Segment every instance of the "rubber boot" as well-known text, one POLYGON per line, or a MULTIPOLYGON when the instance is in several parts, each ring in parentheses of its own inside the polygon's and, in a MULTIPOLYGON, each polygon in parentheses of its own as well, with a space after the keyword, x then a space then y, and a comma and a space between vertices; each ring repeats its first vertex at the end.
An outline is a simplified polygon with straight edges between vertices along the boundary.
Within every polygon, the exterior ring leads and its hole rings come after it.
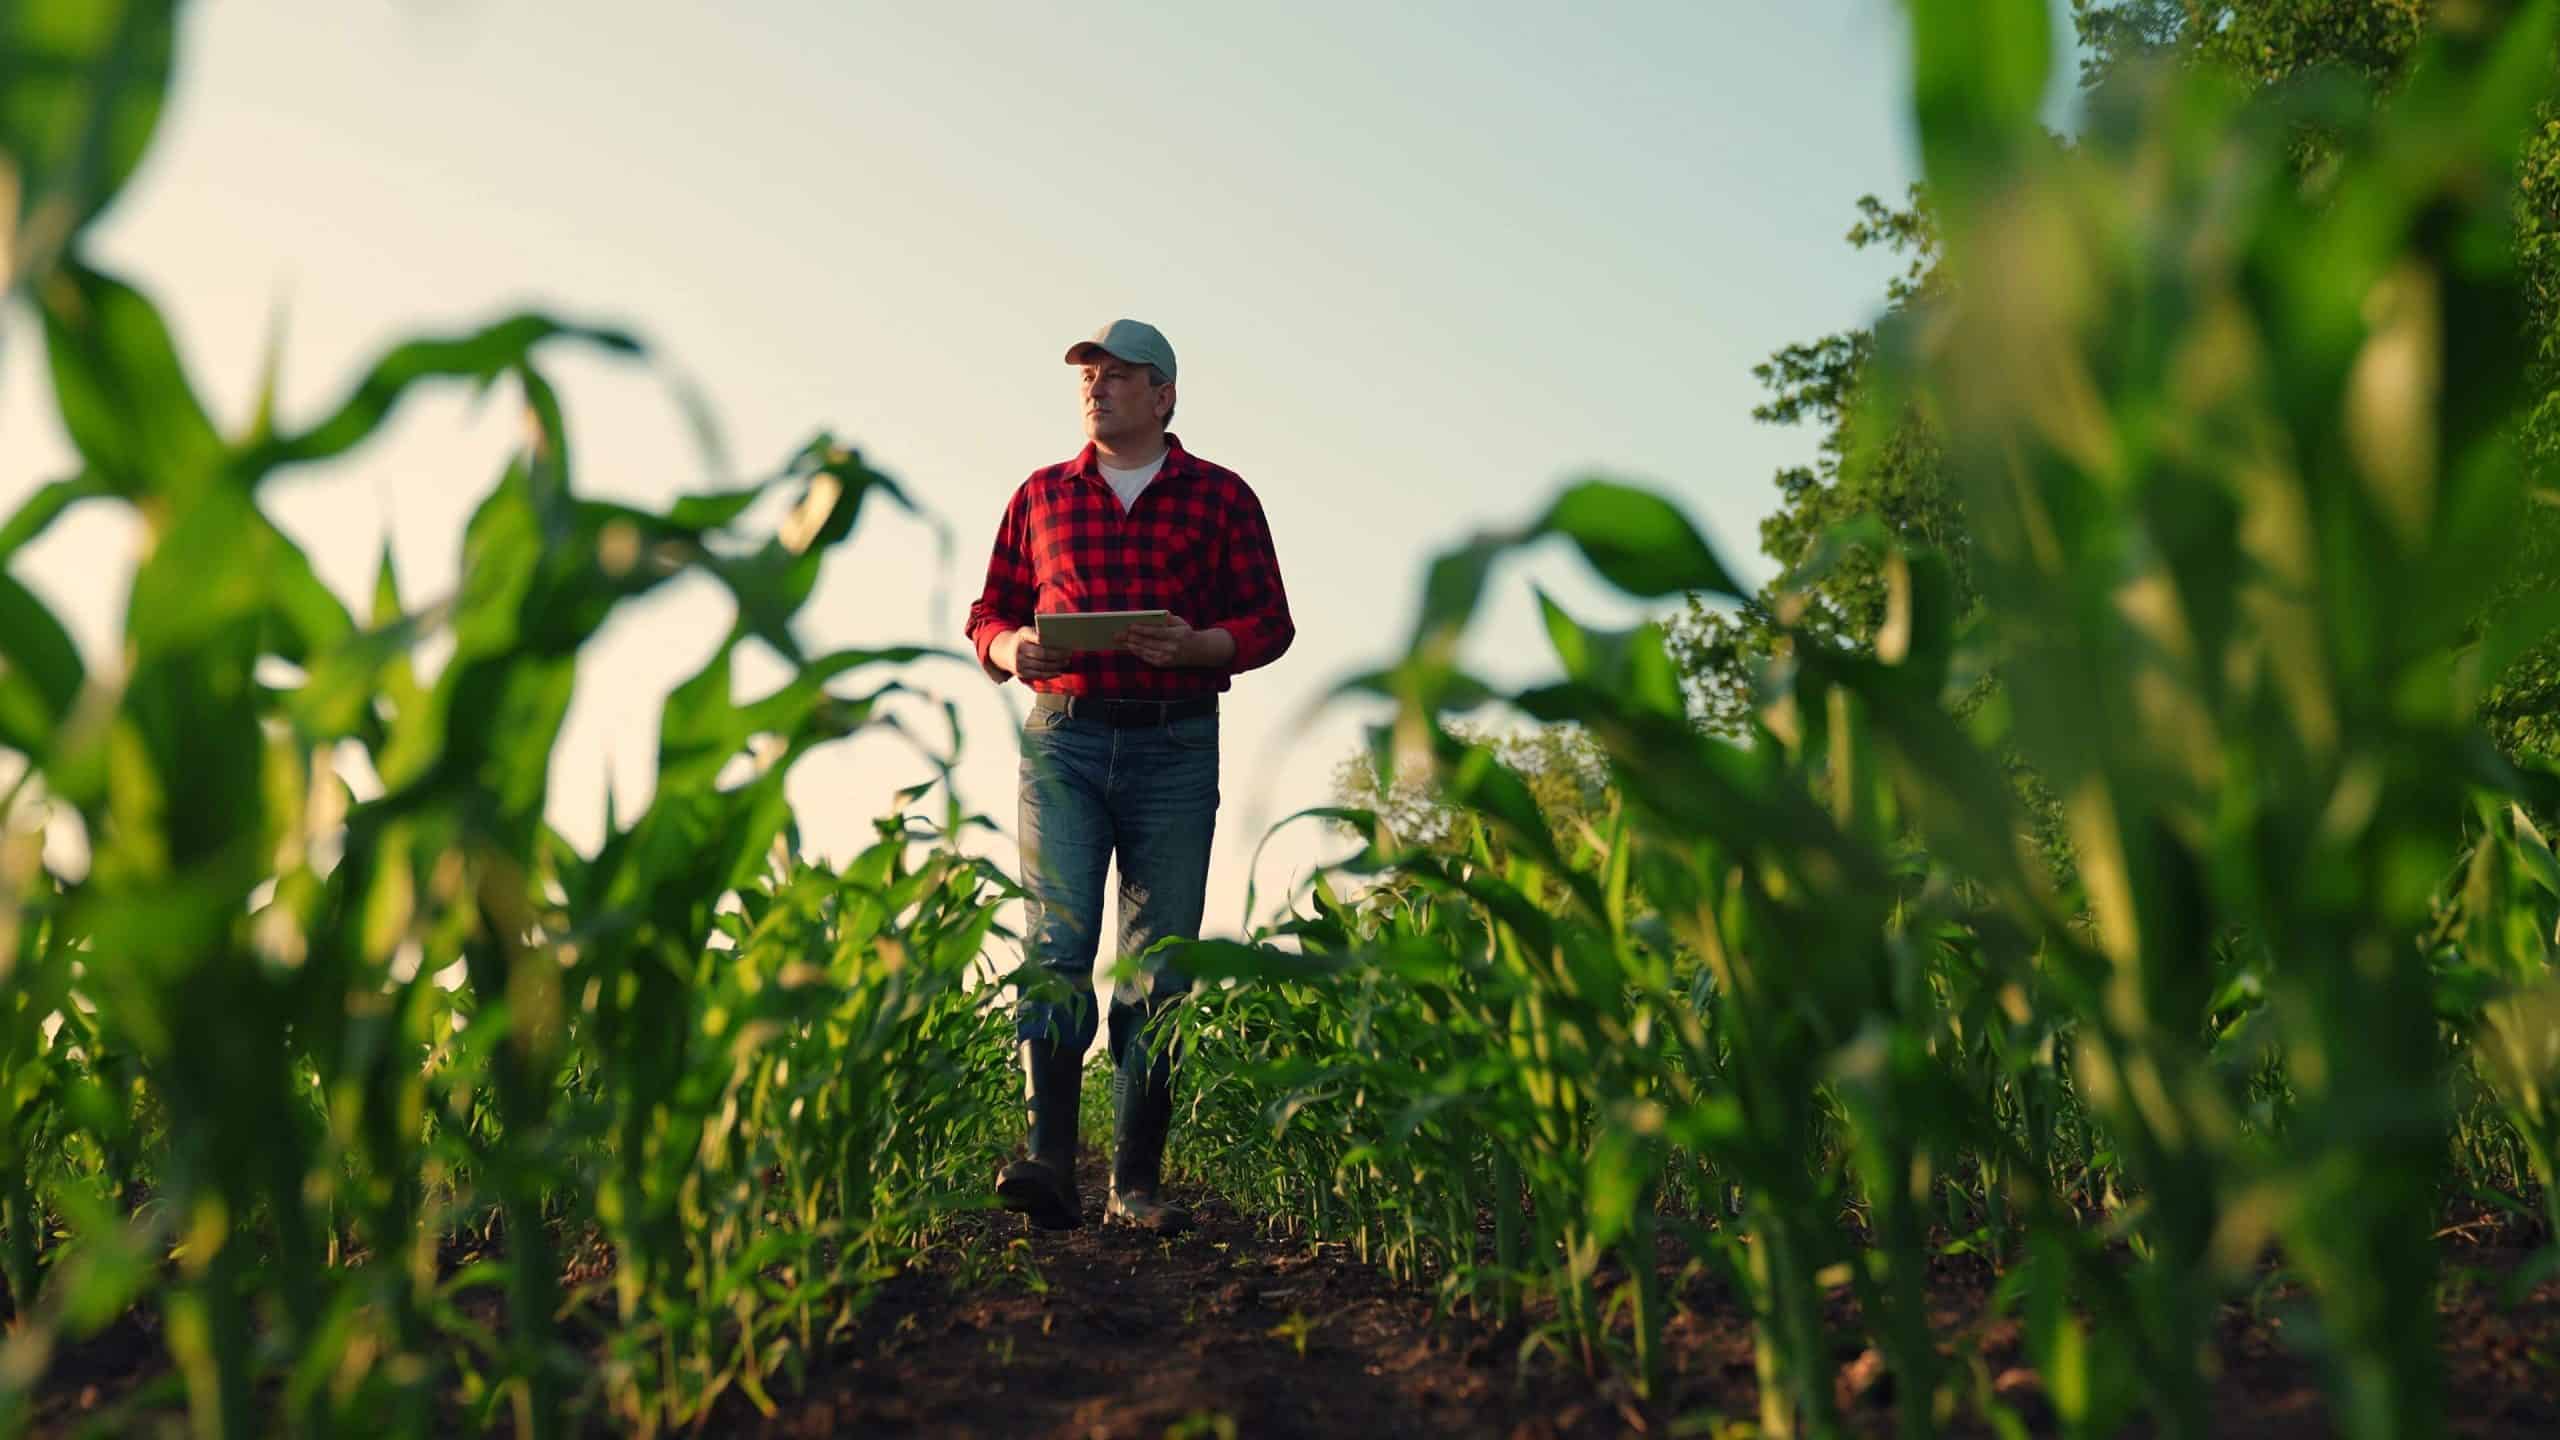
POLYGON ((1190 1212, 1160 1199, 1162 1160, 1173 1112, 1172 1057, 1170 1050, 1150 1055, 1144 1037, 1133 1037, 1129 1042, 1135 1053, 1125 1057, 1117 1073, 1120 1097, 1113 1172, 1105 1216, 1113 1221, 1141 1227, 1160 1235, 1176 1235, 1192 1227, 1190 1212))
POLYGON ((1025 1157, 1003 1167, 996 1190, 1005 1209, 1026 1215, 1033 1227, 1045 1230, 1071 1230, 1081 1225, 1082 1217, 1075 1179, 1078 1115, 1083 1074, 1082 1057, 1052 1037, 1021 1042, 1027 1081, 1029 1123, 1025 1157))

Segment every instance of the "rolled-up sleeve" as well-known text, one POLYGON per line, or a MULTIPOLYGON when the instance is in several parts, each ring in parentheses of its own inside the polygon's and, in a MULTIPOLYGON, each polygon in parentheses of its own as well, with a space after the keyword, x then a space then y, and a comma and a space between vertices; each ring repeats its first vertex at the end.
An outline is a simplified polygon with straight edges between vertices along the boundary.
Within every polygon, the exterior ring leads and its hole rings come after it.
POLYGON ((1231 512, 1225 555, 1224 587, 1228 603, 1226 614, 1214 622, 1214 627, 1226 630, 1235 642, 1235 654, 1226 667, 1231 674, 1248 671, 1275 661, 1292 645, 1295 631, 1272 536, 1257 496, 1245 488, 1231 512))
POLYGON ((997 637, 1028 624, 1037 596, 1035 576, 1029 557, 1027 487, 1015 493, 998 528, 980 596, 969 607, 965 631, 985 672, 999 684, 1012 677, 990 659, 989 651, 997 637))

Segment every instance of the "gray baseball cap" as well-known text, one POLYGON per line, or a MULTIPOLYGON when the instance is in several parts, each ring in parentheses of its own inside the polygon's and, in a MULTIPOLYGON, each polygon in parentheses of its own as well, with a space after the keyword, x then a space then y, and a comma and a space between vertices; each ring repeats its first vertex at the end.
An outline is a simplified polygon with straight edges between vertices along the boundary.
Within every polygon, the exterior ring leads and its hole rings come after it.
POLYGON ((1112 321, 1088 339, 1074 344, 1065 354, 1065 363, 1078 365, 1089 363, 1095 352, 1102 352, 1132 364, 1150 365, 1161 371, 1169 383, 1176 378, 1176 365, 1173 349, 1159 330, 1143 322, 1124 318, 1112 321))

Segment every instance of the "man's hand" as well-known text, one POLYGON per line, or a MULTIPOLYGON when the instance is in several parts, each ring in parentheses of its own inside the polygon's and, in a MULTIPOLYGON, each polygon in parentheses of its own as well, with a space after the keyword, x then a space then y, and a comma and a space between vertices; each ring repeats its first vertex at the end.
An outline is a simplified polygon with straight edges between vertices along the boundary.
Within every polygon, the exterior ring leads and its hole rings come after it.
POLYGON ((1066 672, 1072 652, 1040 645, 1035 627, 1023 626, 996 638, 989 646, 988 656, 998 667, 1011 672, 1027 682, 1053 678, 1066 672))
POLYGON ((1162 668, 1218 666, 1227 662, 1234 654, 1234 638, 1223 629, 1195 630, 1180 616, 1173 616, 1164 625, 1131 625, 1122 632, 1118 641, 1145 663, 1162 668))

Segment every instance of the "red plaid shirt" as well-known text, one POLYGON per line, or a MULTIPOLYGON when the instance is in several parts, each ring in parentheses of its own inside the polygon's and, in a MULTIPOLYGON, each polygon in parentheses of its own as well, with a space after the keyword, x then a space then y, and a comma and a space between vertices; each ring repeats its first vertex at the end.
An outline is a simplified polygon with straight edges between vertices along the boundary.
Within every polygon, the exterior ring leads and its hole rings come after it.
POLYGON ((1000 681, 1008 677, 987 654, 994 639, 1046 612, 1166 609, 1198 629, 1222 628, 1235 639, 1235 654, 1223 667, 1157 668, 1126 652, 1079 652, 1064 675, 1035 684, 1037 690, 1120 699, 1178 698, 1227 690, 1230 675, 1271 663, 1288 648, 1295 634, 1270 532, 1258 499, 1239 475, 1189 454, 1170 433, 1163 468, 1126 510, 1102 474, 1090 443, 1074 460, 1036 471, 1016 490, 997 533, 983 591, 967 612, 967 633, 987 674, 1000 681))

